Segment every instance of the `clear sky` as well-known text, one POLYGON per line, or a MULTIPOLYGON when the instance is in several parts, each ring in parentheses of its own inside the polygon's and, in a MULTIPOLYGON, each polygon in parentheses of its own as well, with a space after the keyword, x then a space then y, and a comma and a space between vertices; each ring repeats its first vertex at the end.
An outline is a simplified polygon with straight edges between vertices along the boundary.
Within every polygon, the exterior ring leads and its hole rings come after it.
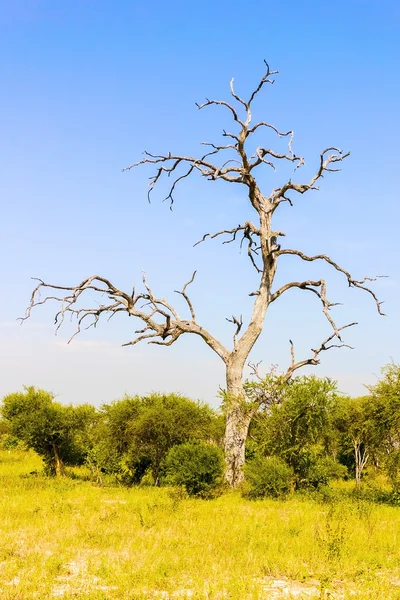
MULTIPOLYGON (((264 72, 263 58, 280 71, 274 86, 267 87, 256 103, 255 117, 295 131, 294 150, 306 157, 306 168, 297 175, 305 179, 314 171, 321 150, 333 144, 351 152, 340 173, 324 177, 320 191, 297 197, 293 208, 284 205, 276 220, 276 227, 286 232, 285 245, 311 253, 327 252, 357 277, 379 274, 390 275, 375 285, 388 317, 378 317, 372 299, 357 290, 349 291, 345 280, 320 266, 307 269, 288 259, 281 279, 324 275, 328 279, 331 299, 345 302, 335 313, 340 324, 357 319, 359 326, 350 330, 345 340, 356 349, 326 352, 316 374, 336 378, 343 393, 363 394, 363 384, 373 382, 383 364, 399 360, 398 337, 400 322, 398 150, 400 93, 399 73, 400 5, 396 0, 278 1, 137 2, 133 0, 0 0, 1 135, 0 140, 1 255, 0 270, 0 396, 31 384, 53 391, 62 402, 99 404, 129 394, 163 391, 179 392, 217 405, 218 385, 224 386, 224 364, 199 340, 184 335, 173 348, 141 345, 122 349, 121 344, 133 338, 134 322, 124 316, 90 331, 66 345, 71 330, 67 327, 55 337, 52 322, 54 307, 39 308, 22 327, 16 322, 29 303, 33 276, 59 284, 73 284, 97 272, 130 291, 133 281, 140 282, 142 268, 158 295, 173 298, 195 269, 199 272, 190 292, 201 323, 229 345, 233 327, 224 319, 234 314, 248 317, 255 275, 238 246, 211 241, 193 248, 193 244, 207 232, 232 227, 252 216, 240 186, 207 183, 196 177, 180 186, 173 213, 155 191, 153 203, 147 204, 148 168, 124 173, 120 170, 141 157, 142 151, 188 153, 201 152, 200 141, 220 142, 222 129, 231 127, 228 113, 214 108, 198 112, 194 104, 206 98, 229 99, 229 81, 234 76, 237 91, 247 96, 264 72)), ((287 367, 290 356, 288 339, 293 339, 300 359, 329 333, 316 299, 307 294, 288 293, 267 315, 265 331, 253 351, 252 360, 287 367)), ((266 193, 281 180, 266 169, 260 179, 266 193)))

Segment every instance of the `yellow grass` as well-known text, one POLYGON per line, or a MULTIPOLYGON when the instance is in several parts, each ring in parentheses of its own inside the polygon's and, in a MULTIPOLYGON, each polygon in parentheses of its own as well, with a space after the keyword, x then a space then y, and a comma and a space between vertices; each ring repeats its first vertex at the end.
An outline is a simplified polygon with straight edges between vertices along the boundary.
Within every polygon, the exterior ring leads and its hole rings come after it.
POLYGON ((41 470, 41 462, 35 453, 0 452, 0 599, 5 600, 75 598, 103 600, 173 598, 250 600, 268 598, 349 598, 393 600, 400 598, 400 508, 349 500, 326 505, 295 497, 287 501, 246 501, 233 492, 211 501, 185 499, 177 492, 170 489, 101 487, 79 479, 64 478, 59 481, 28 473, 41 470))

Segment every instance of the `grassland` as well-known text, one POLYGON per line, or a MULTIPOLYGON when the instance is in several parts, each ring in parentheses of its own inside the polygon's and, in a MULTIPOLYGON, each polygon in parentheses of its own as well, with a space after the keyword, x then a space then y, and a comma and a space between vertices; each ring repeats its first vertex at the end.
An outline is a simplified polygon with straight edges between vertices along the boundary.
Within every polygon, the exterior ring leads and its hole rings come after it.
POLYGON ((101 487, 80 478, 62 478, 57 481, 40 475, 41 461, 34 453, 0 452, 0 596, 2 600, 77 598, 102 600, 174 598, 210 599, 349 598, 394 600, 400 598, 400 509, 349 498, 327 503, 295 496, 287 501, 246 501, 234 492, 211 501, 187 499, 177 491, 168 489, 101 487))

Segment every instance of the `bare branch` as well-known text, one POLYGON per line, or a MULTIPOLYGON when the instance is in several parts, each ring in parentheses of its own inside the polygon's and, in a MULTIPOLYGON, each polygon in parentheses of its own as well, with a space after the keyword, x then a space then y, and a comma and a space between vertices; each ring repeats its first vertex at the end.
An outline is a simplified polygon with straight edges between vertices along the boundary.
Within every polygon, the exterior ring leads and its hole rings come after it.
POLYGON ((295 357, 294 344, 290 339, 291 364, 284 375, 284 380, 289 381, 295 371, 305 366, 310 365, 317 366, 320 362, 319 356, 321 352, 329 350, 333 348, 341 348, 345 347, 350 349, 354 349, 350 345, 342 343, 338 344, 328 344, 336 338, 341 339, 339 335, 340 332, 347 328, 357 325, 358 323, 354 322, 338 328, 338 329, 325 339, 317 349, 312 349, 313 355, 309 358, 296 362, 295 357))
POLYGON ((234 345, 235 348, 237 345, 237 337, 243 325, 243 321, 242 314, 239 319, 234 316, 233 315, 231 319, 227 318, 226 319, 227 321, 232 323, 236 326, 236 330, 233 337, 234 345))
POLYGON ((320 163, 319 168, 316 173, 311 179, 309 183, 301 184, 294 183, 290 180, 280 188, 275 188, 270 195, 270 199, 274 202, 275 206, 279 205, 282 201, 289 200, 285 196, 288 191, 293 191, 302 194, 310 190, 315 190, 319 189, 315 185, 318 180, 324 175, 324 172, 334 172, 340 170, 330 168, 329 165, 334 163, 341 162, 350 155, 350 152, 344 153, 340 149, 333 147, 328 147, 320 155, 320 163), (334 153, 325 158, 325 154, 332 151, 334 153))
POLYGON ((232 235, 231 239, 224 241, 223 244, 231 243, 236 240, 237 232, 243 232, 243 235, 240 244, 241 249, 244 241, 247 240, 248 245, 247 248, 248 255, 254 268, 255 268, 259 274, 263 270, 256 264, 254 256, 258 254, 259 245, 258 247, 259 240, 257 242, 253 239, 253 235, 260 237, 260 231, 252 222, 248 221, 243 225, 239 225, 235 228, 228 230, 222 230, 213 234, 208 233, 203 235, 202 239, 195 243, 194 247, 205 241, 208 238, 213 239, 221 235, 232 235))
POLYGON ((298 162, 297 163, 296 169, 304 164, 304 158, 297 156, 292 153, 290 154, 286 154, 278 153, 272 150, 258 147, 255 155, 257 158, 250 166, 249 170, 252 170, 259 165, 263 163, 269 165, 275 170, 276 170, 274 163, 265 159, 264 156, 271 156, 274 158, 281 160, 287 160, 294 163, 298 162))
POLYGON ((307 280, 299 282, 296 281, 290 282, 284 285, 271 295, 270 304, 277 300, 282 294, 290 289, 296 288, 309 291, 315 294, 320 298, 320 294, 316 288, 321 286, 321 280, 307 280))
MULTIPOLYGON (((196 106, 200 109, 213 105, 222 106, 229 110, 235 123, 239 125, 240 129, 239 133, 231 133, 223 130, 223 136, 232 138, 236 143, 221 145, 203 141, 203 145, 209 146, 213 150, 198 158, 188 156, 168 154, 164 155, 155 155, 145 151, 145 158, 123 169, 125 171, 146 164, 156 165, 157 169, 156 174, 150 178, 148 196, 149 202, 153 190, 164 173, 169 177, 185 164, 187 168, 184 173, 175 178, 164 200, 169 200, 171 209, 174 202, 174 193, 177 185, 192 174, 194 170, 199 171, 202 176, 209 180, 221 179, 231 183, 240 183, 246 185, 250 191, 249 197, 253 199, 256 183, 251 174, 252 169, 263 163, 275 168, 274 164, 264 157, 269 156, 278 160, 288 160, 300 166, 304 163, 303 158, 295 156, 292 150, 293 131, 281 132, 272 124, 262 121, 250 128, 251 116, 251 104, 255 97, 266 83, 273 83, 269 76, 278 72, 272 71, 265 60, 266 71, 247 102, 235 92, 232 79, 230 85, 231 96, 246 112, 246 120, 241 119, 235 106, 228 102, 221 100, 211 100, 207 98, 205 102, 196 106), (289 154, 276 152, 272 149, 258 148, 255 156, 256 160, 251 162, 245 149, 244 143, 249 136, 261 127, 273 130, 280 137, 289 137, 288 148, 289 154), (226 150, 234 150, 239 156, 239 160, 230 159, 220 166, 210 162, 208 158, 226 150)), ((284 199, 285 193, 283 189, 280 199, 284 199)))
POLYGON ((227 132, 224 129, 222 135, 224 137, 229 137, 235 140, 239 143, 239 137, 235 134, 227 132))
POLYGON ((231 104, 225 101, 219 101, 206 99, 206 102, 200 105, 196 103, 196 105, 200 110, 205 107, 212 105, 220 105, 226 107, 231 113, 235 121, 245 129, 249 124, 251 120, 251 104, 256 96, 261 90, 265 83, 273 83, 275 80, 268 79, 270 75, 277 74, 279 71, 271 71, 267 62, 265 60, 264 62, 267 68, 266 72, 246 103, 239 95, 235 93, 234 86, 234 79, 231 80, 230 87, 231 94, 234 99, 245 108, 247 115, 246 121, 244 122, 239 118, 236 109, 231 104))
POLYGON ((232 78, 230 82, 230 88, 231 94, 234 98, 234 99, 245 107, 246 111, 248 110, 248 103, 247 103, 240 97, 235 93, 234 88, 234 78, 232 78))
POLYGON ((241 166, 226 166, 222 168, 206 160, 210 156, 214 155, 225 148, 221 147, 213 150, 198 158, 188 156, 172 155, 170 152, 166 155, 155 155, 145 151, 145 158, 123 169, 123 172, 145 164, 159 165, 156 174, 150 178, 148 196, 148 200, 151 201, 151 193, 164 173, 169 177, 180 165, 188 165, 188 169, 184 174, 177 177, 173 182, 167 195, 164 200, 170 200, 170 207, 172 207, 174 200, 173 194, 178 183, 192 174, 195 168, 200 171, 201 175, 209 179, 214 180, 220 178, 230 182, 242 182, 240 177, 231 175, 231 173, 241 173, 241 166))
POLYGON ((249 361, 248 364, 248 366, 251 370, 251 374, 261 381, 263 380, 262 376, 259 373, 259 366, 261 365, 262 361, 256 362, 258 363, 253 363, 249 361))
POLYGON ((214 150, 219 151, 233 149, 233 150, 237 151, 237 145, 232 144, 222 145, 216 145, 210 142, 201 142, 201 145, 209 146, 213 148, 214 150))
POLYGON ((230 352, 205 329, 196 323, 194 308, 186 292, 187 286, 194 281, 195 271, 191 279, 185 284, 181 292, 187 303, 191 314, 191 320, 185 320, 181 318, 175 308, 163 298, 156 297, 143 274, 143 284, 146 292, 128 294, 113 285, 109 280, 99 276, 92 276, 84 280, 76 286, 59 286, 46 283, 40 279, 31 296, 31 300, 25 315, 20 321, 24 321, 30 317, 33 308, 51 301, 58 302, 62 306, 55 316, 56 332, 60 329, 67 315, 76 320, 77 324, 76 329, 69 342, 84 329, 95 327, 103 315, 111 318, 115 313, 124 311, 143 322, 144 327, 135 331, 138 337, 123 346, 134 345, 144 340, 163 345, 171 345, 184 333, 193 333, 200 336, 225 362, 230 352), (79 307, 78 303, 85 292, 94 292, 106 295, 113 302, 106 304, 101 304, 94 308, 79 307), (43 290, 53 292, 41 299, 40 295, 43 290), (144 304, 140 309, 139 306, 144 300, 144 304))
MULTIPOLYGON (((381 309, 382 302, 379 301, 375 292, 365 285, 366 282, 372 282, 381 278, 385 278, 386 276, 365 277, 360 280, 355 280, 347 270, 342 267, 325 254, 320 254, 312 256, 309 256, 299 250, 289 249, 283 249, 276 253, 279 255, 294 255, 300 257, 303 261, 310 262, 318 260, 324 261, 346 277, 349 287, 354 287, 363 290, 371 295, 375 302, 379 315, 385 316, 381 309)), ((279 290, 275 293, 278 294, 279 290)))
POLYGON ((175 292, 182 295, 186 301, 189 307, 193 322, 196 322, 196 317, 194 309, 191 301, 186 293, 186 288, 194 281, 196 274, 197 271, 194 271, 192 276, 190 280, 185 284, 182 290, 183 291, 179 291, 175 290, 175 292))
POLYGON ((203 238, 194 244, 193 248, 194 247, 205 241, 207 237, 213 239, 221 235, 232 235, 233 238, 222 243, 229 243, 235 240, 236 236, 239 231, 245 231, 247 230, 249 234, 259 236, 261 231, 250 221, 246 221, 243 225, 239 225, 235 228, 228 230, 222 230, 213 234, 208 233, 204 234, 203 238))
POLYGON ((229 109, 235 121, 243 127, 244 127, 244 123, 240 120, 237 113, 235 109, 232 105, 225 101, 219 101, 206 99, 206 100, 207 101, 200 105, 201 104, 195 103, 199 110, 212 105, 218 105, 223 106, 229 109))
POLYGON ((301 282, 291 282, 278 289, 271 297, 270 303, 274 302, 278 298, 286 291, 290 289, 296 288, 314 293, 321 301, 322 305, 322 310, 326 318, 332 327, 339 340, 340 340, 339 330, 336 325, 329 312, 331 307, 339 305, 337 303, 333 303, 328 300, 326 293, 326 283, 324 279, 317 280, 319 281, 308 280, 301 282))
POLYGON ((265 59, 264 60, 264 64, 266 65, 267 69, 265 74, 262 78, 260 82, 257 87, 252 93, 247 104, 249 106, 250 106, 255 97, 260 91, 266 82, 267 83, 273 84, 275 80, 270 80, 267 78, 271 75, 279 74, 278 73, 278 71, 271 71, 269 65, 265 59))
POLYGON ((244 226, 239 226, 230 230, 222 230, 213 234, 207 233, 203 235, 202 239, 196 242, 193 246, 194 247, 200 244, 206 240, 206 238, 214 239, 215 238, 221 235, 233 235, 232 239, 228 240, 222 243, 229 243, 235 240, 238 232, 244 229, 244 226))
POLYGON ((142 335, 129 342, 122 344, 122 347, 132 346, 144 340, 150 339, 156 337, 160 334, 156 333, 148 333, 150 334, 142 335))
POLYGON ((255 132, 258 128, 263 127, 273 130, 279 137, 282 137, 293 136, 293 131, 291 130, 287 132, 281 132, 274 126, 264 121, 261 121, 257 123, 252 127, 247 130, 248 135, 249 135, 255 132))

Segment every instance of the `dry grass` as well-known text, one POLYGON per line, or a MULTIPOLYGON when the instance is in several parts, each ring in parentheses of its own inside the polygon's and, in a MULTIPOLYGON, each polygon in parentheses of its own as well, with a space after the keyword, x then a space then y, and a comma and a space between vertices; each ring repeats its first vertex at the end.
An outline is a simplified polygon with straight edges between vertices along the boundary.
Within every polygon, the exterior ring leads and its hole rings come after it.
POLYGON ((179 493, 167 489, 102 487, 77 479, 52 480, 40 475, 26 475, 32 471, 41 469, 40 459, 32 453, 2 452, 0 456, 0 483, 2 491, 0 502, 0 597, 4 600, 75 598, 103 600, 170 598, 214 599, 349 598, 393 600, 400 598, 400 509, 350 500, 328 505, 294 497, 286 502, 268 500, 254 502, 242 500, 238 494, 229 494, 212 501, 183 499, 179 493))

